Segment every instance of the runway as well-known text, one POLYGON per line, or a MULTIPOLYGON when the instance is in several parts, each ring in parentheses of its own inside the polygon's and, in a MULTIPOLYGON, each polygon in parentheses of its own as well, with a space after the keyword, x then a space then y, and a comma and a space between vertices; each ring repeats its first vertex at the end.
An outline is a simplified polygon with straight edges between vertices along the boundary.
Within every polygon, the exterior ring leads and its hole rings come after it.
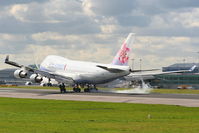
POLYGON ((156 93, 146 94, 131 94, 109 93, 102 92, 90 93, 79 93, 67 92, 69 93, 60 94, 59 90, 55 90, 37 89, 27 89, 7 88, 0 88, 0 97, 24 98, 39 99, 48 99, 61 100, 82 101, 87 101, 104 102, 108 102, 129 103, 134 103, 153 104, 157 104, 176 105, 190 107, 199 107, 199 95, 197 94, 160 94, 156 93))

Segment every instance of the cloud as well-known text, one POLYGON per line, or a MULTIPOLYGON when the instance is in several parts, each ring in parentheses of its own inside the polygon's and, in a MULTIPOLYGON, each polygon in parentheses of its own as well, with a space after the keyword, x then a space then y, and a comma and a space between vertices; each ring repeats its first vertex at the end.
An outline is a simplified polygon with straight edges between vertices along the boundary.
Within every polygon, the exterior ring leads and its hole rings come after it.
POLYGON ((111 16, 115 16, 123 14, 130 13, 135 6, 136 6, 136 2, 131 0, 122 0, 124 1, 118 0, 108 0, 110 1, 104 0, 84 0, 83 5, 84 10, 87 14, 93 16, 91 15, 111 16))
POLYGON ((20 4, 12 6, 10 10, 10 14, 12 15, 18 20, 23 22, 28 21, 24 16, 25 14, 26 16, 26 14, 29 9, 27 5, 23 4, 20 4))
POLYGON ((199 28, 199 8, 194 8, 186 12, 175 13, 177 12, 171 13, 171 17, 174 18, 173 21, 173 23, 177 23, 182 25, 183 26, 187 28, 199 28))
POLYGON ((0 24, 5 26, 0 29, 1 34, 2 33, 27 33, 44 32, 48 31, 66 33, 70 33, 70 34, 74 33, 78 34, 85 33, 93 33, 100 32, 100 26, 97 25, 93 20, 83 13, 82 7, 81 3, 71 0, 66 1, 64 0, 51 0, 43 3, 34 2, 22 4, 16 4, 5 7, 2 10, 2 17, 0 17, 0 24), (69 6, 64 6, 67 5, 69 6))
POLYGON ((65 22, 76 21, 78 16, 78 20, 80 20, 84 18, 85 17, 86 18, 88 17, 84 15, 83 12, 81 5, 81 4, 73 0, 67 0, 69 1, 63 0, 51 0, 42 4, 40 3, 34 2, 23 4, 16 4, 10 7, 9 11, 11 15, 21 22, 38 23, 61 23, 65 22))
POLYGON ((178 9, 181 8, 179 9, 184 8, 194 8, 199 6, 199 1, 197 0, 182 0, 168 1, 159 0, 161 3, 162 7, 168 8, 168 9, 172 8, 174 9, 178 9))
POLYGON ((124 39, 130 31, 136 33, 136 40, 133 46, 132 57, 136 59, 138 64, 140 58, 143 58, 143 68, 150 68, 158 66, 168 65, 177 61, 181 61, 185 57, 193 60, 197 56, 196 52, 199 47, 199 39, 197 39, 199 32, 198 13, 199 15, 199 4, 198 0, 178 0, 174 1, 156 0, 102 0, 85 0, 81 1, 75 0, 11 0, 7 1, 0 1, 0 48, 2 57, 9 53, 15 59, 22 57, 28 57, 25 59, 19 59, 19 61, 26 63, 31 63, 32 49, 35 49, 40 61, 48 54, 56 54, 78 60, 86 60, 105 63, 109 63, 118 50, 124 39), (41 51, 45 48, 45 52, 41 51))
POLYGON ((15 4, 23 4, 27 3, 36 2, 42 3, 48 0, 1 0, 0 2, 0 6, 7 6, 15 4))
POLYGON ((101 28, 102 33, 113 33, 117 30, 117 26, 115 25, 102 25, 101 28))
POLYGON ((128 16, 122 15, 121 15, 117 17, 119 24, 123 26, 132 26, 137 27, 135 26, 141 27, 145 27, 149 25, 151 21, 149 17, 140 15, 135 16, 131 15, 126 15, 128 16))

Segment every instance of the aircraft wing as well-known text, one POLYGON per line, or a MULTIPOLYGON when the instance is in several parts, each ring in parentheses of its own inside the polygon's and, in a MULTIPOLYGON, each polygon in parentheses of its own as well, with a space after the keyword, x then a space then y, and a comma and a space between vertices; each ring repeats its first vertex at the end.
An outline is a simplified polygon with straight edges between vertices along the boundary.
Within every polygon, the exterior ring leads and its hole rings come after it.
POLYGON ((62 83, 73 84, 74 82, 73 78, 68 76, 64 76, 59 74, 56 74, 52 72, 48 72, 41 70, 34 69, 34 71, 33 69, 34 73, 40 74, 41 76, 54 79, 57 81, 62 83))
POLYGON ((21 65, 15 62, 9 60, 9 56, 7 54, 5 61, 5 63, 19 68, 26 68, 24 69, 32 72, 34 72, 33 69, 33 68, 27 66, 21 65))
POLYGON ((62 75, 51 72, 49 72, 41 70, 26 66, 18 64, 19 63, 14 62, 9 60, 9 56, 7 56, 5 60, 5 63, 11 65, 22 69, 28 71, 41 75, 43 77, 55 79, 56 81, 69 84, 73 84, 74 82, 73 78, 65 75, 64 76, 62 75))
POLYGON ((180 73, 191 72, 195 70, 196 66, 195 64, 193 67, 192 67, 188 70, 183 70, 175 71, 161 72, 146 73, 132 73, 124 77, 126 80, 130 80, 130 81, 135 80, 142 79, 140 78, 147 79, 152 79, 155 77, 153 76, 167 74, 176 73, 180 73))
MULTIPOLYGON (((180 73, 191 72, 195 70, 196 66, 197 65, 192 66, 190 69, 186 70, 171 71, 164 72, 160 72, 148 73, 149 74, 145 73, 140 73, 140 75, 158 75, 165 74, 176 73, 180 73)), ((150 71, 161 70, 159 69, 152 69, 148 70, 143 70, 146 71, 150 71)), ((135 71, 138 72, 142 72, 142 70, 140 71, 135 71)), ((138 73, 138 75, 139 75, 139 74, 138 73)))

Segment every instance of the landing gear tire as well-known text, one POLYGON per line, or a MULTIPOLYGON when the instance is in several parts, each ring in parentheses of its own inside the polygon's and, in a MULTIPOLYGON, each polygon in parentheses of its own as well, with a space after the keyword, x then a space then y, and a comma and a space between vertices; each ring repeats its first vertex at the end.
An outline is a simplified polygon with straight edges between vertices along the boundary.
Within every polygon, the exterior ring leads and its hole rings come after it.
POLYGON ((52 87, 52 83, 47 83, 47 86, 52 87))
POLYGON ((87 88, 84 89, 84 92, 97 92, 98 90, 96 87, 96 85, 87 85, 87 88))
POLYGON ((81 89, 79 88, 73 88, 73 91, 76 92, 81 92, 81 89))
POLYGON ((97 88, 94 88, 90 89, 90 92, 97 92, 99 90, 97 88))
POLYGON ((90 89, 89 88, 85 88, 84 91, 85 92, 90 92, 90 89))
POLYGON ((93 89, 96 91, 98 91, 98 89, 96 88, 93 89))

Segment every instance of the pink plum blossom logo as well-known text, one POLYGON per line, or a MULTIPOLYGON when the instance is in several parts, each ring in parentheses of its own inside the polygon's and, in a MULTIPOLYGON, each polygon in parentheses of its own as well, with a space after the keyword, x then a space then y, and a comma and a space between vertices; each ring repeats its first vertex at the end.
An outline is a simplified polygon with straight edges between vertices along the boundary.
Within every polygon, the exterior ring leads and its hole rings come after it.
POLYGON ((127 62, 129 58, 128 55, 129 50, 130 52, 130 48, 127 47, 126 43, 124 43, 120 51, 119 52, 119 61, 123 64, 127 62))

